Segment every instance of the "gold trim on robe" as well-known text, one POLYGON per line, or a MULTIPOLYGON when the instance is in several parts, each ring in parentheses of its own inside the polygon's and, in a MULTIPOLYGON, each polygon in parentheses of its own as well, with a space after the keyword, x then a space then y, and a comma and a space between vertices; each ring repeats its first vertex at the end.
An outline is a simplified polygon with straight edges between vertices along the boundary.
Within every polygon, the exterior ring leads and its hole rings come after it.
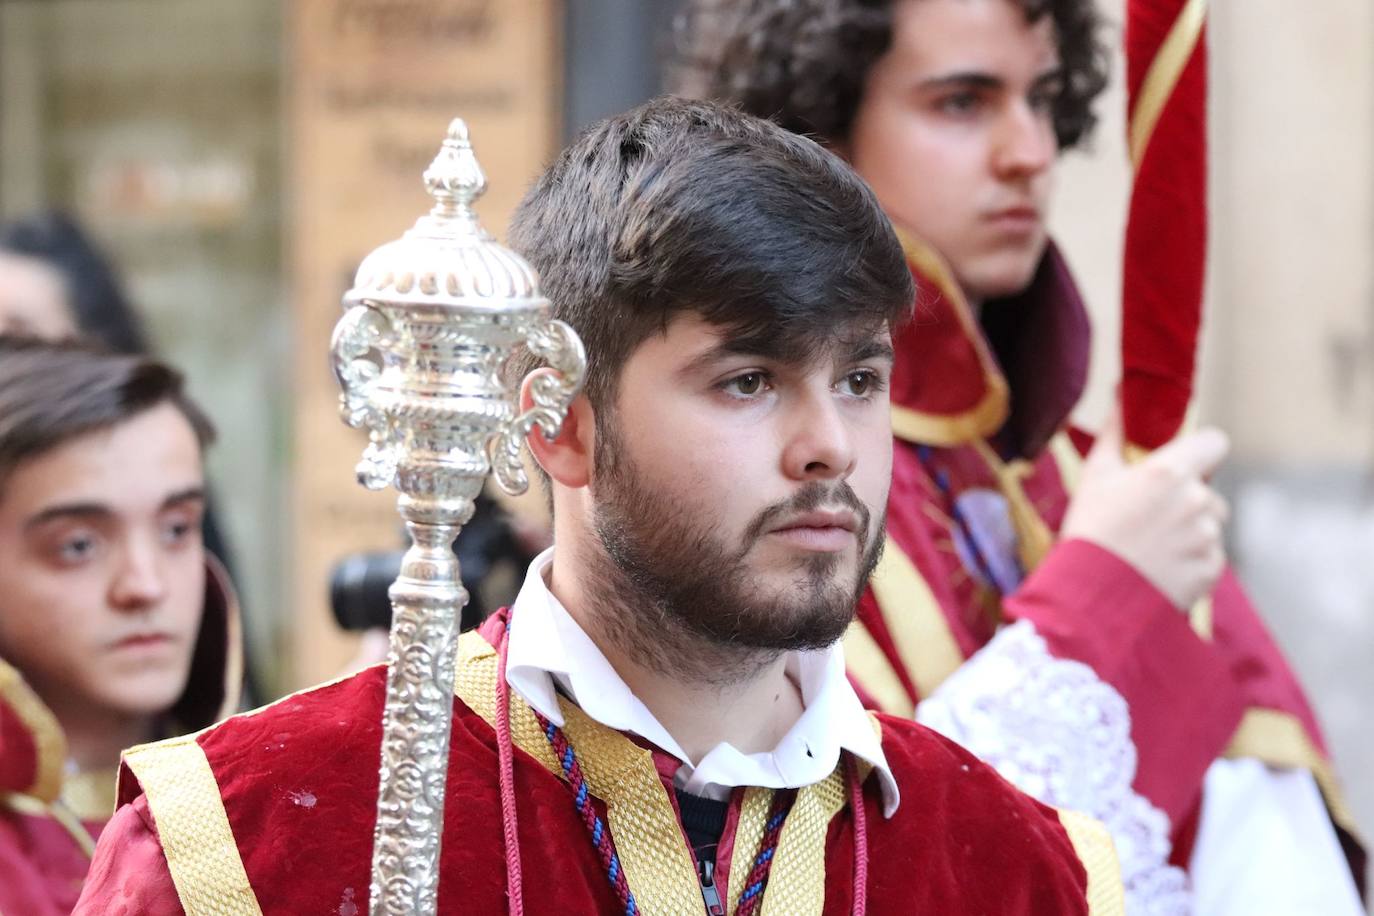
POLYGON ((17 793, 0 794, 0 808, 6 808, 19 814, 52 820, 66 831, 83 854, 89 859, 94 853, 95 841, 78 816, 60 801, 48 803, 34 797, 17 793))
POLYGON ((80 772, 67 776, 61 788, 60 801, 77 817, 86 821, 106 821, 116 809, 118 768, 107 768, 98 770, 80 772))
MULTIPOLYGON (((565 734, 575 749, 590 792, 606 804, 610 830, 635 899, 645 913, 699 916, 702 904, 699 881, 673 805, 659 776, 651 753, 618 732, 594 721, 579 708, 560 699, 565 734)), ((761 911, 766 916, 821 916, 825 894, 825 843, 830 821, 846 803, 843 766, 837 766, 824 781, 800 788, 780 837, 761 911)), ((497 661, 496 650, 475 630, 461 636, 455 692, 469 707, 495 728, 497 661)), ((564 774, 528 704, 513 694, 510 708, 512 740, 562 779, 564 774)), ((765 818, 773 793, 759 789, 746 822, 743 810, 730 872, 732 898, 742 889, 734 882, 741 857, 752 862, 753 850, 739 844, 756 831, 762 837, 762 822, 755 814, 761 804, 765 818)))
POLYGON ((1363 845, 1365 845, 1331 763, 1314 744, 1300 720, 1290 713, 1253 706, 1245 712, 1235 734, 1223 755, 1227 758, 1251 757, 1275 768, 1309 770, 1318 785, 1333 821, 1363 845))
MULTIPOLYGON (((762 904, 761 916, 822 916, 826 892, 826 851, 829 822, 845 807, 847 801, 843 761, 824 780, 800 789, 781 831, 778 848, 762 904)), ((754 852, 736 847, 736 856, 743 852, 752 859, 754 852)))
POLYGON ((1064 491, 1071 494, 1076 490, 1082 469, 1083 459, 1067 431, 1061 430, 1050 439, 1047 448, 1053 460, 1064 491))
POLYGON ((945 416, 915 410, 895 404, 890 407, 893 434, 902 440, 916 444, 940 446, 954 446, 987 436, 999 429, 1005 420, 1007 393, 1004 381, 988 377, 989 389, 977 405, 962 414, 945 416))
POLYGON ((1007 462, 983 439, 977 439, 970 443, 993 475, 1003 496, 1007 501, 1010 520, 1015 531, 1018 558, 1024 571, 1028 573, 1038 567, 1055 543, 1055 537, 1025 492, 1022 481, 1033 473, 1033 466, 1022 458, 1007 462))
POLYGON ((767 816, 771 807, 772 791, 758 787, 746 787, 734 839, 734 853, 731 858, 727 889, 729 895, 728 912, 733 915, 737 910, 756 855, 746 852, 759 849, 765 831, 767 816))
MULTIPOLYGON (((1245 712, 1234 736, 1222 755, 1226 758, 1252 757, 1274 767, 1307 770, 1312 774, 1322 794, 1332 820, 1341 828, 1364 844, 1333 767, 1312 741, 1302 723, 1292 714, 1254 706, 1245 712)), ((1066 491, 1073 493, 1082 465, 1082 458, 1066 433, 1059 433, 1050 441, 1050 448, 1066 491)), ((1211 596, 1205 596, 1190 609, 1190 623, 1200 638, 1211 642, 1213 636, 1213 602, 1211 596)))
POLYGON ((66 831, 83 854, 89 859, 94 853, 95 841, 84 822, 91 821, 105 822, 115 809, 117 770, 105 769, 74 774, 65 778, 60 789, 60 798, 51 802, 23 793, 8 793, 0 796, 0 806, 24 815, 51 819, 66 831))
POLYGON ((1129 146, 1132 165, 1139 169, 1154 130, 1172 93, 1199 41, 1206 21, 1207 9, 1206 0, 1188 0, 1158 50, 1142 82, 1130 120, 1129 131, 1129 146))
POLYGON ((263 916, 248 878, 228 819, 217 782, 202 748, 192 736, 135 748, 124 755, 124 762, 138 779, 148 803, 180 902, 187 916, 263 916))
POLYGON ((920 697, 929 697, 944 679, 954 672, 965 660, 941 607, 927 582, 895 540, 888 536, 882 558, 869 583, 901 662, 912 679, 920 697))
POLYGON ((934 285, 956 316, 967 339, 976 352, 982 367, 985 390, 978 403, 958 413, 940 414, 917 410, 894 403, 891 410, 893 432, 899 438, 912 443, 939 446, 953 446, 989 436, 1001 428, 1009 413, 1010 394, 1007 383, 991 354, 964 295, 943 258, 930 246, 899 227, 893 227, 909 263, 921 278, 934 285))
POLYGON ((914 717, 915 705, 891 662, 863 623, 857 617, 849 625, 843 639, 843 644, 847 673, 870 698, 874 700, 882 712, 908 719, 914 717))
POLYGON ((675 810, 658 773, 651 751, 591 719, 580 709, 560 698, 559 702, 565 721, 562 729, 575 752, 590 791, 606 804, 608 825, 622 866, 639 908, 648 913, 662 913, 677 916, 698 916, 703 907, 699 881, 675 810))
MULTIPOLYGON (((649 751, 560 699, 565 734, 579 751, 579 761, 591 792, 605 803, 621 862, 645 913, 700 916, 700 887, 677 816, 649 751)), ((186 916, 261 916, 262 912, 246 874, 213 771, 194 735, 137 747, 125 753, 124 762, 138 779, 153 814, 170 873, 186 916)), ((800 789, 780 837, 762 913, 766 916, 821 916, 825 897, 826 841, 830 822, 848 803, 843 765, 837 766, 826 779, 800 789)), ((1122 916, 1122 893, 1114 850, 1104 828, 1088 817, 1061 810, 1059 818, 1086 872, 1090 916, 1122 916)), ((476 631, 461 636, 454 693, 494 728, 496 712, 497 651, 476 631)), ((747 789, 731 869, 732 914, 753 858, 749 844, 756 848, 773 794, 769 790, 747 789)), ((513 696, 510 712, 512 741, 561 778, 563 773, 530 706, 513 696)), ((873 728, 881 735, 881 724, 873 717, 873 728)), ((861 779, 872 769, 861 765, 861 779)))
MULTIPOLYGON (((173 881, 187 916, 262 916, 233 837, 216 779, 196 738, 223 723, 216 723, 191 734, 128 748, 122 756, 146 797, 159 832, 173 881), (181 858, 181 870, 173 866, 166 833, 169 824, 181 837, 179 849, 193 851, 181 858), (197 844, 215 843, 212 855, 206 845, 196 854, 197 844), (192 911, 188 898, 205 905, 192 911), (159 784, 150 788, 150 778, 159 784)), ((348 679, 344 676, 294 692, 255 709, 234 715, 231 719, 252 717, 299 696, 348 679)))
POLYGON ((56 718, 33 690, 26 684, 18 670, 0 659, 0 700, 10 706, 25 727, 35 745, 35 780, 22 794, 50 803, 57 799, 61 789, 67 746, 65 737, 56 718))
POLYGON ((1110 834, 1100 822, 1082 813, 1064 809, 1057 809, 1059 820, 1068 835, 1074 849, 1087 874, 1086 894, 1090 916, 1125 916, 1125 897, 1118 857, 1110 834))

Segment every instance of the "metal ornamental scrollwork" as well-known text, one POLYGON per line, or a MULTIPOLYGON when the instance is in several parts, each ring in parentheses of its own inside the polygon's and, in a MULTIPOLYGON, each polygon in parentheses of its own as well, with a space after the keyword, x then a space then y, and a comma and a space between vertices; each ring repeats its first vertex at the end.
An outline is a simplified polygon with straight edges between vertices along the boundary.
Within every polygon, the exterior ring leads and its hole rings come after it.
POLYGON ((380 490, 391 484, 396 469, 396 458, 392 440, 391 424, 384 409, 374 401, 377 383, 383 368, 373 355, 388 339, 388 321, 378 309, 363 305, 354 305, 334 329, 331 345, 334 372, 340 387, 340 413, 348 426, 367 430, 369 444, 356 468, 357 478, 367 489, 380 490))
POLYGON ((528 478, 521 460, 521 446, 537 426, 550 441, 557 436, 572 401, 581 389, 586 366, 585 351, 579 338, 565 322, 554 320, 531 332, 527 342, 531 352, 545 360, 554 371, 534 370, 528 378, 534 406, 515 417, 493 441, 491 451, 493 472, 499 485, 508 493, 518 496, 528 489, 528 478))
MULTIPOLYGON (((395 916, 436 913, 441 832, 446 782, 452 696, 449 686, 454 682, 459 612, 469 596, 458 583, 458 565, 450 546, 460 526, 407 522, 414 542, 403 559, 400 579, 392 586, 393 616, 391 648, 388 660, 387 705, 384 716, 377 816, 374 832, 372 912, 395 916)), ((459 499, 458 516, 464 520, 471 515, 471 499, 459 499)), ((475 497, 480 479, 466 490, 475 497)))

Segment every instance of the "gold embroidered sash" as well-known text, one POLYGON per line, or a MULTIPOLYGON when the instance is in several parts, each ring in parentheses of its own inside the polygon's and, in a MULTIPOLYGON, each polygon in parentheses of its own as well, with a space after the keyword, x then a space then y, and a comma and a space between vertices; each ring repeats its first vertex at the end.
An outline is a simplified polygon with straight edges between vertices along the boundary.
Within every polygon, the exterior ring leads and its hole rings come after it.
MULTIPOLYGON (((606 804, 610 829, 624 870, 641 911, 648 916, 700 916, 703 906, 700 886, 678 818, 649 751, 614 730, 595 722, 576 706, 560 699, 566 737, 575 749, 590 791, 606 804)), ((821 916, 825 895, 825 844, 829 823, 846 802, 843 768, 839 766, 823 781, 800 789, 782 831, 762 906, 762 916, 821 916)), ((495 728, 497 651, 474 631, 461 636, 455 694, 495 728)), ((772 792, 766 789, 746 789, 729 875, 730 913, 734 912, 761 838, 772 792)), ((562 779, 563 773, 530 707, 513 695, 510 712, 512 741, 562 779)))

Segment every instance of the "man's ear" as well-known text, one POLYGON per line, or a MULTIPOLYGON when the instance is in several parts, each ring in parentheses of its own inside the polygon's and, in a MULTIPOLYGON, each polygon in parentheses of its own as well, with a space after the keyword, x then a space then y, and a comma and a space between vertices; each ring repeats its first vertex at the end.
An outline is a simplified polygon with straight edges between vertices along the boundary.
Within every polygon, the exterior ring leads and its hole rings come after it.
MULTIPOLYGON (((528 439, 528 446, 535 459, 553 481, 570 488, 585 487, 589 482, 593 466, 595 426, 594 411, 585 394, 579 394, 573 401, 563 422, 558 436, 551 440, 545 437, 541 428, 535 427, 528 439)), ((554 370, 544 369, 531 373, 522 384, 520 394, 520 408, 522 412, 531 409, 534 405, 531 387, 533 379, 541 373, 554 370)))

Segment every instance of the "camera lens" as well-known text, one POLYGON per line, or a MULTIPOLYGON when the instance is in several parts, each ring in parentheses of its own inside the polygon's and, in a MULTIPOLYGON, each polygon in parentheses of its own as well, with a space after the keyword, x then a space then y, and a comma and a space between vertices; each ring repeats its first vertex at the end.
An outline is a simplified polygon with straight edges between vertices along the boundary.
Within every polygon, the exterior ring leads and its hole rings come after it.
POLYGON ((342 629, 355 631, 376 628, 387 629, 390 625, 391 610, 388 590, 399 574, 403 551, 356 553, 346 557, 335 566, 330 578, 330 602, 336 621, 342 629))

